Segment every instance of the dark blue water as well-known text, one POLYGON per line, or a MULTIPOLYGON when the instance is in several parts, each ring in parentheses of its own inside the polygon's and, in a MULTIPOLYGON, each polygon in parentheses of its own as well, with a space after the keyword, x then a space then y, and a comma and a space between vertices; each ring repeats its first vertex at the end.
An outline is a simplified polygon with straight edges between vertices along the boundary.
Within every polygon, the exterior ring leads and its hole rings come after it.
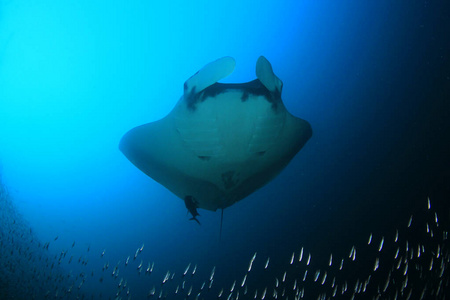
POLYGON ((216 299, 223 287, 222 299, 253 299, 256 291, 259 300, 267 287, 266 299, 294 299, 304 286, 304 298, 331 297, 333 276, 342 298, 370 299, 377 296, 404 299, 422 295, 443 298, 448 287, 448 240, 450 180, 450 5, 431 1, 341 1, 194 1, 154 2, 86 1, 2 1, 0 5, 0 157, 2 181, 0 218, 0 297, 15 299, 43 298, 142 299, 155 287, 155 296, 184 300, 192 284, 190 299, 216 299), (183 201, 138 170, 117 150, 121 136, 133 127, 158 120, 168 114, 183 93, 183 83, 208 62, 227 55, 236 58, 236 70, 222 82, 245 82, 255 79, 255 60, 263 54, 271 63, 276 75, 283 81, 282 101, 291 113, 311 123, 313 136, 282 173, 267 185, 224 211, 223 232, 219 241, 220 212, 199 210, 201 226, 190 220, 183 201), (397 271, 398 259, 393 260, 398 242, 404 259, 397 271), (363 283, 372 275, 365 291, 354 292, 356 281, 363 283), (403 289, 405 265, 409 265, 409 280, 403 289), (358 250, 355 261, 348 257, 353 245, 358 250), (248 272, 249 261, 257 251, 252 270, 248 272), (380 259, 380 269, 373 270, 375 258, 380 259), (341 258, 345 258, 344 269, 337 271, 341 258), (381 252, 377 250, 383 236, 386 241, 381 252), (210 276, 215 265, 214 280, 209 290, 210 276), (309 267, 305 262, 308 252, 312 257, 309 267), (374 236, 371 245, 366 245, 371 232, 374 236), (348 291, 340 293, 347 280, 348 291), (181 277, 189 263, 189 274, 181 277), (298 262, 301 247, 305 256, 298 262), (400 232, 398 241, 394 242, 396 230, 400 232), (152 274, 145 270, 154 263, 152 274), (168 270, 170 279, 162 284, 168 270), (289 264, 293 251, 295 263, 289 264), (435 231, 426 232, 426 224, 435 231), (269 256, 269 268, 263 268, 269 256), (249 278, 241 285, 245 273, 249 278), (383 293, 386 281, 391 282, 383 293))

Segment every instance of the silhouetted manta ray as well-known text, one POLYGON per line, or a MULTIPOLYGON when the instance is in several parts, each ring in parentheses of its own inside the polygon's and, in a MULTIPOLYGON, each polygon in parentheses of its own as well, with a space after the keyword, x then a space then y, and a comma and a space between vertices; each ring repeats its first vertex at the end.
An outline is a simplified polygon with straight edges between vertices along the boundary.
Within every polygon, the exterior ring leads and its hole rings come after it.
POLYGON ((234 58, 224 57, 208 64, 186 81, 184 85, 184 94, 170 113, 160 120, 133 128, 122 137, 119 148, 128 159, 143 172, 184 200, 187 208, 197 222, 198 208, 214 211, 228 207, 241 200, 270 181, 286 166, 312 135, 312 129, 308 122, 292 115, 287 111, 281 99, 282 82, 274 73, 268 60, 261 55, 256 64, 256 79, 247 83, 227 84, 217 82, 233 72, 235 65, 234 58))

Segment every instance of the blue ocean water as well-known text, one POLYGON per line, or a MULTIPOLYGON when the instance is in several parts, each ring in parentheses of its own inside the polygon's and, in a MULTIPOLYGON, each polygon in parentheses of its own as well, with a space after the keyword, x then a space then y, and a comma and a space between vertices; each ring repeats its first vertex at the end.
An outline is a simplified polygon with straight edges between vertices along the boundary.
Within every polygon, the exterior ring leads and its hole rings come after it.
POLYGON ((407 298, 409 294, 443 297, 448 286, 448 240, 450 180, 449 146, 450 142, 450 5, 428 1, 222 1, 132 1, 35 1, 1 1, 0 6, 0 112, 1 216, 0 297, 14 299, 74 298, 98 299, 162 297, 183 300, 193 286, 189 298, 216 299, 223 288, 222 299, 263 299, 299 299, 303 287, 305 298, 330 298, 336 285, 341 298, 371 299, 379 294, 407 298), (119 152, 118 143, 123 134, 133 127, 160 119, 169 113, 183 93, 183 83, 206 64, 225 55, 236 58, 236 70, 222 82, 246 82, 255 79, 255 62, 263 54, 271 63, 276 75, 283 81, 282 101, 292 114, 310 122, 314 136, 281 173, 267 185, 224 211, 222 237, 219 241, 220 212, 199 210, 201 226, 190 220, 184 202, 137 169, 119 152), (403 253, 400 270, 392 260, 399 242, 403 253), (405 281, 409 257, 410 284, 402 288, 405 281), (372 270, 377 257, 380 261, 380 270, 372 270), (344 270, 335 270, 344 257, 344 270), (371 251, 385 241, 381 251, 371 251), (248 264, 257 252, 250 272, 248 264), (420 285, 419 275, 429 280, 420 285), (366 292, 362 287, 371 275, 366 292), (356 260, 352 260, 354 246, 357 250, 356 260), (366 244, 372 232, 373 244, 366 244), (435 229, 433 238, 426 228, 435 229), (190 263, 187 276, 181 276, 190 263), (393 241, 398 230, 400 241, 393 241), (299 263, 301 248, 305 255, 299 263), (312 261, 305 265, 309 253, 312 261), (290 263, 293 251, 295 263, 290 263), (392 283, 383 291, 386 282, 392 283))

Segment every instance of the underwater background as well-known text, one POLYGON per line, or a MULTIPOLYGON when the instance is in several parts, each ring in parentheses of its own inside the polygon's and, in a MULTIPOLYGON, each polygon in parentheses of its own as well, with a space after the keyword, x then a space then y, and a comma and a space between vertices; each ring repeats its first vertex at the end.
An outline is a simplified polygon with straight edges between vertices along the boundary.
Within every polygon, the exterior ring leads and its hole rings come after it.
POLYGON ((450 2, 446 1, 4 1, 0 1, 0 299, 157 299, 330 299, 445 299, 449 286, 449 248, 447 236, 450 212, 450 2), (201 226, 190 220, 184 202, 137 169, 118 149, 119 138, 132 127, 158 120, 168 114, 182 95, 184 82, 208 62, 227 55, 236 58, 236 71, 221 82, 246 82, 255 79, 255 62, 263 54, 271 63, 276 75, 283 81, 282 99, 289 112, 311 123, 313 136, 283 171, 267 185, 224 211, 223 230, 219 240, 220 212, 199 210, 201 226))

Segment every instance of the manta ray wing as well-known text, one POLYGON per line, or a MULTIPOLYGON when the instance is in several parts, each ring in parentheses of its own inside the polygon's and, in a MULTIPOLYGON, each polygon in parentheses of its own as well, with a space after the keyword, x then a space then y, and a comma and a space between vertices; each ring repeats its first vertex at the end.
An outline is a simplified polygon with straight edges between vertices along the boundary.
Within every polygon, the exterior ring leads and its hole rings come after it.
POLYGON ((186 81, 184 87, 184 94, 170 113, 161 120, 133 128, 122 137, 119 148, 134 165, 182 199, 193 197, 197 207, 213 211, 230 206, 265 185, 281 171, 304 145, 312 135, 311 127, 308 122, 292 115, 287 111, 281 99, 282 82, 274 73, 269 62, 262 56, 257 60, 256 71, 257 79, 250 82, 238 84, 225 84, 216 82, 232 73, 235 65, 234 59, 227 57, 222 58, 207 65, 186 81))

